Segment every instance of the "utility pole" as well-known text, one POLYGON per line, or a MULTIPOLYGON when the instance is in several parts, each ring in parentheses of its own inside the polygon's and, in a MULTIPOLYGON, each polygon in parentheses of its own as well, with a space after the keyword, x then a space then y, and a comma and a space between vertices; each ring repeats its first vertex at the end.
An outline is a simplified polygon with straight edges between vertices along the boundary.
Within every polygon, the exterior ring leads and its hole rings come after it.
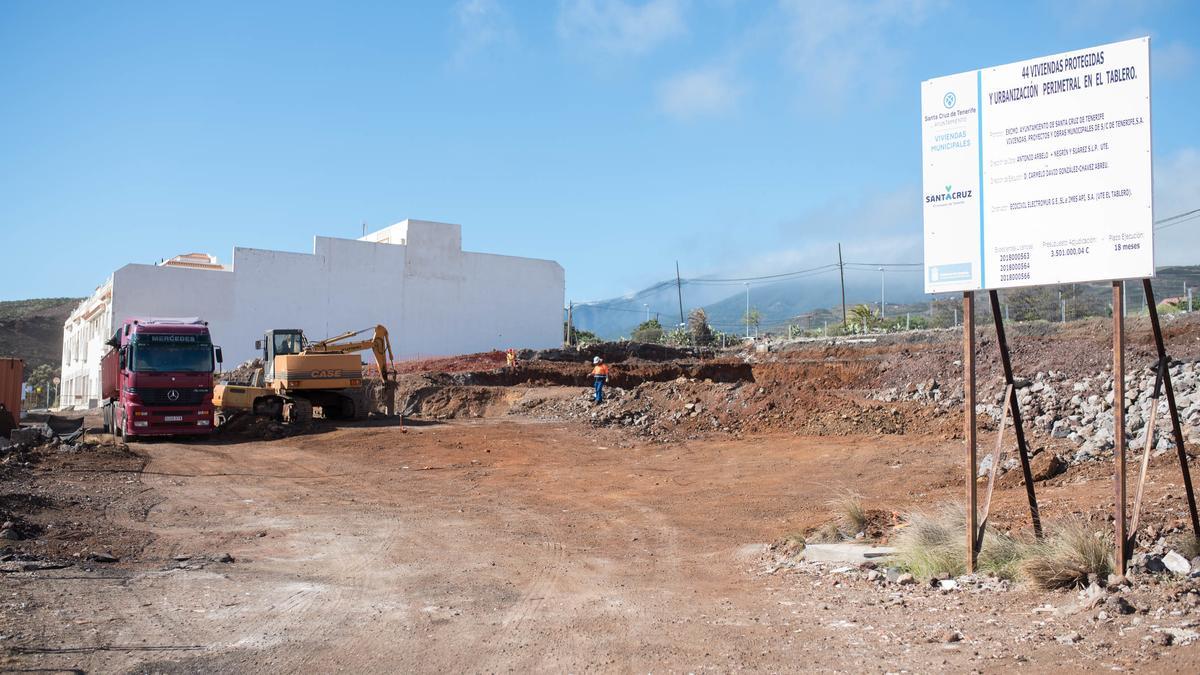
POLYGON ((879 270, 881 274, 881 313, 880 317, 881 319, 885 318, 885 309, 886 305, 885 298, 885 268, 880 265, 879 270))
POLYGON ((844 265, 842 255, 842 250, 840 242, 838 244, 838 256, 839 260, 838 264, 839 268, 841 291, 841 303, 843 319, 843 324, 845 324, 847 320, 844 277, 844 265))
POLYGON ((573 316, 573 300, 569 304, 567 318, 567 339, 566 341, 568 346, 572 346, 574 343, 573 316))
POLYGON ((1063 298, 1062 292, 1060 289, 1058 292, 1059 297, 1060 315, 1060 323, 1065 323, 1065 304, 1063 298))
POLYGON ((681 327, 685 325, 685 321, 682 302, 681 281, 678 261, 676 261, 677 292, 679 304, 680 324, 681 327))

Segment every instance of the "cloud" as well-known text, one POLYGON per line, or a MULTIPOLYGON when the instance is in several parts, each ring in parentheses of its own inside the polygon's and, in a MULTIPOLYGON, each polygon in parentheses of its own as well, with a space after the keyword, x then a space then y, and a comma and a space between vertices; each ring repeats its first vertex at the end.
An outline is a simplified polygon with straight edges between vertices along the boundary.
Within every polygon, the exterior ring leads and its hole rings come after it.
POLYGON ((721 116, 733 110, 745 89, 736 82, 732 69, 724 67, 706 67, 680 74, 662 83, 658 90, 658 105, 660 110, 671 117, 683 120, 701 117, 721 116))
POLYGON ((862 78, 870 71, 874 82, 889 82, 895 79, 888 76, 898 68, 901 52, 892 38, 920 25, 943 3, 937 0, 833 0, 821 3, 804 0, 781 0, 780 4, 787 33, 786 61, 809 85, 825 95, 841 99, 850 89, 859 88, 862 78))
POLYGON ((639 4, 618 0, 563 0, 557 22, 557 31, 560 39, 572 46, 600 56, 636 56, 647 52, 668 40, 686 32, 682 0, 652 0, 639 4))
POLYGON ((454 56, 454 63, 461 65, 478 54, 497 46, 512 43, 516 38, 516 31, 510 16, 498 0, 459 0, 453 8, 458 43, 454 56))

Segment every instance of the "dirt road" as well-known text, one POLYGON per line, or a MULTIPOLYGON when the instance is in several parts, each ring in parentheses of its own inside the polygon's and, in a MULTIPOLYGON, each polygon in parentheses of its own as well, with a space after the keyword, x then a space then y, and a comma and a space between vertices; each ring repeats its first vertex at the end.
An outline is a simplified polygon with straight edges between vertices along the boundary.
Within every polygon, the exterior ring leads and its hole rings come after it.
MULTIPOLYGON (((1168 656, 1144 647, 1137 630, 1084 646, 1059 644, 1052 637, 1063 625, 1030 629, 1030 610, 1047 599, 1019 591, 955 599, 936 608, 882 602, 887 595, 872 589, 847 595, 845 587, 802 577, 764 574, 763 543, 822 521, 825 500, 840 486, 853 486, 900 509, 957 495, 957 446, 915 436, 810 438, 777 435, 739 440, 637 445, 614 432, 522 420, 485 420, 410 427, 352 427, 278 441, 232 444, 139 443, 148 460, 138 489, 107 507, 107 515, 123 528, 145 533, 148 544, 131 559, 4 580, 10 608, 23 604, 14 666, 110 672, 326 672, 726 671, 1003 669, 1027 655, 1043 666, 1065 661, 1091 668, 1138 662, 1151 669, 1198 663, 1196 647, 1174 647, 1168 656), (945 620, 958 621, 968 638, 951 645, 928 641, 945 620)), ((1001 503, 1020 504, 1014 490, 1001 503)))

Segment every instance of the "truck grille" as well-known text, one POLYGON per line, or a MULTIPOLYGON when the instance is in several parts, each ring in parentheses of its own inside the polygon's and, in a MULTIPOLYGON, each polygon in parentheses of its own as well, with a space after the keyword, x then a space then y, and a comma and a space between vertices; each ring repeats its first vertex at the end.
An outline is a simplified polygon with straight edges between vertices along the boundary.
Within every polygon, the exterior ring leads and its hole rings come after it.
POLYGON ((201 404, 210 391, 206 388, 139 388, 136 393, 144 404, 154 406, 195 406, 201 404))

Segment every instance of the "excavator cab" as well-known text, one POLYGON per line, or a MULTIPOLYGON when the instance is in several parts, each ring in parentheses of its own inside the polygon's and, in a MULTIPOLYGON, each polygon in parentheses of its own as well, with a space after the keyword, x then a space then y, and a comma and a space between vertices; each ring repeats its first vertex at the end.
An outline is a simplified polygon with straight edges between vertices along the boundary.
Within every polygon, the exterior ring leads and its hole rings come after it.
POLYGON ((275 357, 279 355, 296 355, 302 353, 306 346, 306 340, 303 333, 300 329, 275 329, 265 332, 263 340, 256 342, 256 349, 261 349, 265 382, 271 382, 275 380, 275 357))

